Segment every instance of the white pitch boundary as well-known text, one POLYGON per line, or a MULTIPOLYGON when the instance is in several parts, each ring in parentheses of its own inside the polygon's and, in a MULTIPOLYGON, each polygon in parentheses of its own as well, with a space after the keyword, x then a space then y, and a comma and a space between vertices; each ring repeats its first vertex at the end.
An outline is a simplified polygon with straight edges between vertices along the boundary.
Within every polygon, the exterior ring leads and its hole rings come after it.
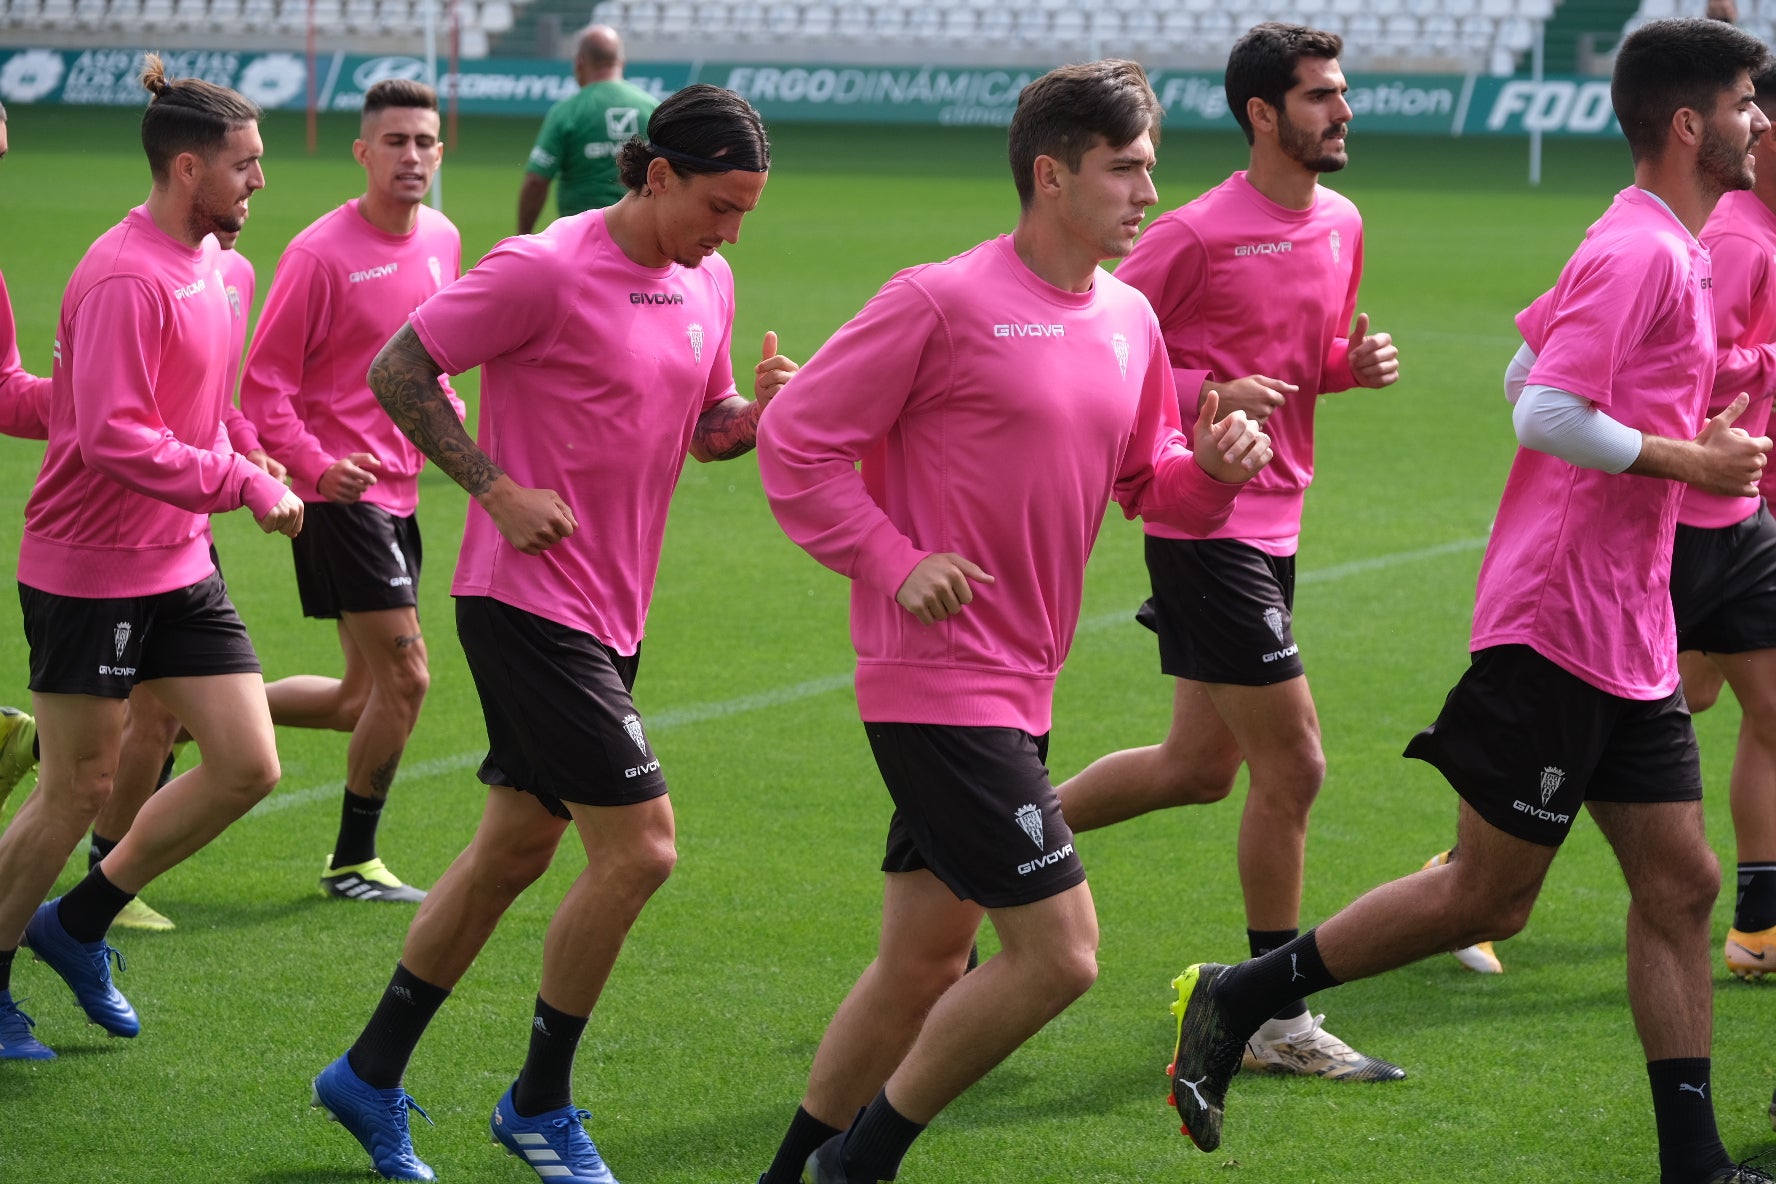
MULTIPOLYGON (((647 718, 648 731, 655 732, 776 707, 850 688, 853 676, 847 672, 792 684, 734 698, 650 712, 647 718)), ((1436 558, 1480 549, 1488 540, 1483 536, 1353 561, 1300 573, 1297 584, 1325 583, 1436 558)), ((256 806, 246 817, 256 818, 323 801, 336 802, 340 791, 337 780, 324 784, 275 793, 256 806)), ((399 779, 406 784, 477 768, 485 753, 480 750, 415 762, 400 768, 399 779)), ((1131 622, 1133 612, 1126 610, 1082 619, 1078 633, 1093 633, 1131 622)))

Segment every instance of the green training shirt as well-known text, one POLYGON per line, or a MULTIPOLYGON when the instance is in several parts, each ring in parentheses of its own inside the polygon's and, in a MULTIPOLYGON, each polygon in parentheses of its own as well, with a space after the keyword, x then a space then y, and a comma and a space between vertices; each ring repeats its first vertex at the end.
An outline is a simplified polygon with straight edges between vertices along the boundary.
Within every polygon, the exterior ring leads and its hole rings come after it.
POLYGON ((588 84, 574 95, 555 104, 548 113, 526 166, 530 172, 558 182, 556 197, 558 214, 566 216, 615 204, 626 192, 618 177, 617 157, 622 145, 633 136, 645 136, 647 120, 659 103, 650 94, 622 80, 607 80, 588 84))

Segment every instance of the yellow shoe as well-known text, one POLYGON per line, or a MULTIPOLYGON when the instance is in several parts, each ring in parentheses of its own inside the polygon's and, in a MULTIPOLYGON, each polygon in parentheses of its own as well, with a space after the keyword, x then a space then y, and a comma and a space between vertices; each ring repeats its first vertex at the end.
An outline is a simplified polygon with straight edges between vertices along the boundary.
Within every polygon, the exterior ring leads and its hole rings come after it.
POLYGON ((139 898, 133 898, 113 920, 113 925, 136 930, 166 932, 176 928, 175 923, 139 898))
POLYGON ((1776 971, 1776 927, 1749 934, 1730 927, 1724 946, 1724 956, 1728 968, 1733 974, 1746 979, 1756 978, 1776 971))
POLYGON ((13 789, 36 764, 38 759, 35 751, 36 725, 32 716, 15 708, 0 706, 0 805, 4 804, 13 789))
POLYGON ((320 889, 331 898, 346 900, 415 903, 425 900, 426 892, 404 883, 388 870, 379 857, 363 863, 336 868, 329 853, 326 869, 320 881, 320 889))
MULTIPOLYGON (((1499 974, 1505 972, 1502 963, 1497 956, 1492 942, 1486 941, 1452 951, 1453 956, 1465 967, 1478 973, 1499 974)), ((1448 863, 1451 851, 1444 851, 1430 858, 1423 866, 1424 871, 1448 863)))

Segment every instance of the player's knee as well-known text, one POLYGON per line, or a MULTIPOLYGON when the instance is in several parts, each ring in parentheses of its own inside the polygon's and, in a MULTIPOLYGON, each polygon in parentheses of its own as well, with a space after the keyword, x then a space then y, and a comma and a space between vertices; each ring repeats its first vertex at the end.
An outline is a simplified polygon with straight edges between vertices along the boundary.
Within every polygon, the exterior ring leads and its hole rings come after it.
POLYGON ((1071 943, 1058 951, 1052 962, 1052 983, 1057 996, 1069 1002, 1085 994, 1095 982, 1098 974, 1095 941, 1088 943, 1071 943))
POLYGON ((1692 715, 1701 713, 1708 710, 1718 702, 1721 686, 1719 681, 1698 680, 1695 684, 1686 681, 1683 687, 1684 698, 1692 715))
POLYGON ((1238 767, 1237 763, 1229 767, 1194 762, 1174 761, 1167 765, 1168 774, 1166 792, 1170 805, 1194 805, 1215 803, 1227 798, 1233 790, 1238 767))
POLYGON ((1646 903, 1643 912, 1650 916, 1667 918, 1687 924, 1708 922, 1720 890, 1720 870, 1718 861, 1712 849, 1699 841, 1688 858, 1666 862, 1661 868, 1655 881, 1639 892, 1631 886, 1637 905, 1644 899, 1646 903))
POLYGON ((246 754, 231 764, 228 770, 228 784, 237 797, 244 798, 256 803, 270 795, 281 778, 281 766, 274 750, 246 754))
POLYGON ((647 837, 630 845, 623 853, 612 860, 611 875, 633 893, 649 896, 666 882, 676 865, 677 855, 675 842, 670 833, 647 837))

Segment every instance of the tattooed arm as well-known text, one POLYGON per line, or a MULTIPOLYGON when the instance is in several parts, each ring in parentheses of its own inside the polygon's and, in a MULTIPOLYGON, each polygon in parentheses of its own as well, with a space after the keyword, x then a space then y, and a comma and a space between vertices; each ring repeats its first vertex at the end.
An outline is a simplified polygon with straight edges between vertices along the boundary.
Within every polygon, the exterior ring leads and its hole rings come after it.
POLYGON ((750 402, 736 394, 706 409, 696 422, 689 454, 700 462, 733 459, 754 449, 759 419, 765 408, 799 367, 798 363, 777 351, 777 334, 767 331, 763 341, 763 358, 755 367, 755 400, 750 402))
POLYGON ((522 553, 536 555, 572 533, 578 524, 570 508, 553 490, 525 488, 510 478, 481 450, 467 432, 439 382, 443 370, 429 354, 410 325, 403 325, 377 356, 368 373, 369 386, 390 417, 419 450, 478 501, 507 540, 522 553))

